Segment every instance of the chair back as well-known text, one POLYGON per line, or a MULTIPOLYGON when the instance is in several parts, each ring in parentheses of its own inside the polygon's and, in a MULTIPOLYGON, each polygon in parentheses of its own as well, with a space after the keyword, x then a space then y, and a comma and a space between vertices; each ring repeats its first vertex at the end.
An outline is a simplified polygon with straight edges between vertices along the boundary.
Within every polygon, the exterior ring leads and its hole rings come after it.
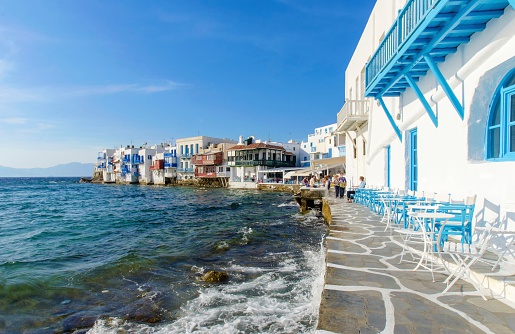
POLYGON ((426 201, 434 201, 435 195, 436 193, 435 192, 431 192, 427 191, 428 192, 424 192, 425 197, 426 201))
POLYGON ((446 193, 440 192, 439 193, 435 193, 434 200, 438 202, 447 203, 451 202, 450 201, 450 194, 446 193))
POLYGON ((500 207, 499 223, 499 227, 503 229, 515 229, 515 203, 503 203, 500 207))
POLYGON ((424 198, 424 191, 417 191, 419 190, 415 191, 414 196, 418 198, 424 198))

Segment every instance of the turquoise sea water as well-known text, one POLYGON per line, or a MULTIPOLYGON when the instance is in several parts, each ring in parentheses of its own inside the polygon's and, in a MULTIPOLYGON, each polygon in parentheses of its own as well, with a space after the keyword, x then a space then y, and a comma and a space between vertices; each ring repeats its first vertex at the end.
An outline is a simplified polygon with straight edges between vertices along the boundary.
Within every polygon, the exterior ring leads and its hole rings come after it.
POLYGON ((221 189, 202 189, 182 187, 82 184, 75 178, 0 178, 0 332, 22 333, 310 333, 315 329, 323 280, 324 262, 323 238, 327 228, 314 214, 300 215, 291 194, 221 189), (227 272, 230 278, 227 282, 215 284, 199 281, 198 277, 209 269, 227 272))

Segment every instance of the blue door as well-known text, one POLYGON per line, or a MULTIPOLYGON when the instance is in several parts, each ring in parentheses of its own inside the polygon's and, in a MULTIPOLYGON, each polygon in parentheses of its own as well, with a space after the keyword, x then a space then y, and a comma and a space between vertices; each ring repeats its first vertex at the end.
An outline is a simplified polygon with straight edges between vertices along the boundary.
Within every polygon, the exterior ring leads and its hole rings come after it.
POLYGON ((418 152, 417 133, 417 129, 415 129, 410 131, 410 163, 409 161, 410 171, 409 182, 410 190, 417 191, 418 189, 418 152))
POLYGON ((391 147, 390 145, 386 147, 386 153, 385 151, 386 157, 386 186, 389 187, 390 187, 391 166, 391 147))

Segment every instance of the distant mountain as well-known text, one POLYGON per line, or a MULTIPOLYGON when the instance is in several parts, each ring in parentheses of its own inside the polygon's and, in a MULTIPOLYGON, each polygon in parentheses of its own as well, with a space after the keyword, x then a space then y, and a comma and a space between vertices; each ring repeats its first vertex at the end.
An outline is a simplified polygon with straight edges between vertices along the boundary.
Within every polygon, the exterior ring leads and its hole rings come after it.
POLYGON ((15 168, 0 166, 0 177, 91 177, 93 173, 94 167, 94 163, 85 163, 71 162, 73 163, 62 164, 46 168, 15 168))

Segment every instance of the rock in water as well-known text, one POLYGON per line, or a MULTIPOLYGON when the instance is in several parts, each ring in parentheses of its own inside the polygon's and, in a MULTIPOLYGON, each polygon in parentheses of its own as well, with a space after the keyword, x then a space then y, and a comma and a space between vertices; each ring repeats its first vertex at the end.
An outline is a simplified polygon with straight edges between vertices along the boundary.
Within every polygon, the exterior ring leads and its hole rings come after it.
POLYGON ((229 275, 227 273, 211 270, 202 275, 201 279, 207 282, 222 282, 226 281, 229 277, 229 275))

